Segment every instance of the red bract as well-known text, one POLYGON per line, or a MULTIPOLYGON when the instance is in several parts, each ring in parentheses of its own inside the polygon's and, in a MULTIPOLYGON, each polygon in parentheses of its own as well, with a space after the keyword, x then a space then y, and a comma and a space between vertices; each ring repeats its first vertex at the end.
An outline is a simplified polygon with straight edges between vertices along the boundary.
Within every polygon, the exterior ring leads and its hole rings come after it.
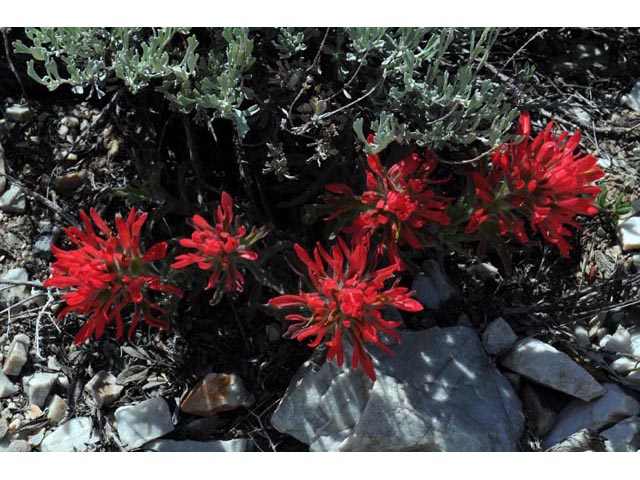
MULTIPOLYGON (((212 271, 206 289, 210 289, 217 285, 220 280, 227 292, 236 291, 243 292, 244 277, 239 270, 240 265, 258 260, 258 253, 248 248, 266 235, 266 231, 262 229, 252 229, 248 236, 246 227, 233 222, 234 217, 232 197, 226 192, 222 192, 221 203, 217 209, 217 221, 213 227, 204 218, 197 214, 193 216, 193 224, 195 229, 190 238, 184 238, 179 241, 180 245, 187 248, 195 249, 195 252, 179 255, 171 266, 175 269, 181 269, 196 263, 201 270, 212 271)), ((218 287, 214 298, 218 299, 224 291, 218 287)))
POLYGON ((517 134, 525 138, 520 143, 512 142, 508 145, 503 145, 494 152, 489 174, 485 177, 475 171, 472 176, 475 185, 479 208, 475 211, 466 229, 468 233, 474 233, 485 221, 497 221, 502 235, 511 231, 522 244, 530 242, 523 224, 528 220, 532 230, 540 232, 545 239, 558 247, 563 257, 568 257, 571 247, 566 238, 572 235, 569 226, 581 229, 574 219, 578 215, 595 215, 599 210, 592 204, 602 189, 590 183, 605 176, 597 165, 597 159, 591 155, 576 151, 579 145, 581 134, 577 132, 571 136, 565 132, 556 137, 552 132, 553 122, 531 142, 529 113, 523 112, 520 118, 517 134))
POLYGON ((181 291, 176 287, 163 283, 158 276, 149 271, 150 262, 166 257, 167 246, 165 242, 156 243, 143 254, 139 244, 140 231, 147 217, 146 213, 137 212, 132 208, 126 220, 116 215, 116 236, 96 211, 92 208, 89 215, 103 236, 95 232, 88 214, 79 212, 85 230, 75 227, 66 228, 65 232, 71 241, 79 248, 67 251, 51 246, 57 261, 51 265, 52 276, 44 282, 44 286, 73 289, 62 296, 68 305, 58 314, 58 320, 71 311, 90 317, 74 338, 77 344, 84 342, 94 331, 96 340, 101 337, 107 325, 115 320, 116 326, 116 340, 121 338, 123 331, 123 316, 126 310, 133 308, 133 318, 128 331, 129 340, 141 318, 149 325, 164 329, 168 329, 168 321, 153 315, 152 309, 162 314, 164 310, 149 298, 149 290, 166 292, 181 296, 181 291))
MULTIPOLYGON (((424 158, 414 153, 398 162, 388 169, 384 168, 377 153, 368 155, 366 177, 367 190, 357 196, 348 185, 340 183, 327 185, 325 188, 334 195, 325 198, 326 202, 336 206, 336 210, 325 220, 330 220, 349 212, 355 212, 357 216, 352 224, 343 231, 367 238, 380 229, 383 233, 381 245, 386 245, 390 260, 402 267, 398 251, 398 244, 409 244, 412 248, 419 249, 425 247, 425 241, 422 237, 420 231, 424 226, 430 223, 449 225, 450 219, 444 212, 447 207, 447 200, 430 189, 428 185, 442 182, 429 179, 437 165, 437 161, 430 153, 424 158)), ((370 144, 374 138, 371 134, 368 139, 370 144)))
POLYGON ((367 247, 365 242, 355 241, 351 250, 342 239, 338 237, 338 244, 333 246, 328 254, 318 243, 313 252, 313 259, 299 244, 294 245, 297 255, 306 266, 315 291, 309 293, 301 291, 298 295, 283 295, 270 300, 269 305, 279 308, 290 307, 299 307, 302 311, 285 316, 286 320, 296 322, 287 332, 287 336, 301 341, 314 336, 309 346, 316 347, 327 337, 328 359, 337 358, 339 366, 344 362, 343 338, 347 337, 353 345, 352 367, 356 368, 359 362, 370 379, 375 380, 372 360, 364 347, 365 342, 372 343, 388 353, 393 353, 379 338, 379 332, 383 332, 399 341, 399 336, 393 329, 399 326, 400 322, 384 319, 381 311, 390 306, 407 311, 415 312, 423 309, 422 304, 411 298, 412 292, 406 288, 397 286, 397 281, 387 290, 383 284, 397 272, 397 264, 375 271, 375 264, 367 268, 367 247))

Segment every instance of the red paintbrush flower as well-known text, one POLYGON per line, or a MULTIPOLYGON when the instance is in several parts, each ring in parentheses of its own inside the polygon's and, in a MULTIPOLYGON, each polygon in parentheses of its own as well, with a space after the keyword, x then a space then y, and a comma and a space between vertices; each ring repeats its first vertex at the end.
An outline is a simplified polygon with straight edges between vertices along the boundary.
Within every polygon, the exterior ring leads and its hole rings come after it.
POLYGON ((44 282, 44 286, 73 289, 62 296, 68 305, 58 314, 58 320, 71 311, 90 317, 74 338, 77 345, 82 343, 95 332, 95 339, 100 338, 108 324, 115 320, 116 326, 116 339, 120 339, 124 328, 123 316, 126 310, 133 308, 133 317, 128 333, 129 340, 140 319, 152 326, 164 329, 168 329, 168 321, 153 315, 152 309, 162 314, 165 310, 149 299, 149 290, 166 292, 181 296, 181 291, 176 287, 163 283, 158 276, 150 271, 150 263, 166 256, 167 246, 165 242, 156 243, 143 254, 139 244, 140 231, 147 217, 146 213, 137 212, 132 208, 127 219, 116 216, 116 236, 94 209, 90 208, 90 215, 102 236, 95 231, 88 215, 81 210, 80 215, 84 228, 72 227, 64 229, 67 236, 79 249, 64 251, 52 245, 52 251, 57 260, 51 266, 52 276, 44 282))
MULTIPOLYGON (((419 231, 430 222, 448 226, 451 220, 444 212, 447 207, 447 200, 430 189, 429 185, 443 181, 428 180, 437 166, 437 160, 428 152, 426 158, 414 153, 398 162, 388 169, 384 168, 377 154, 368 155, 366 176, 367 190, 357 196, 347 184, 329 184, 325 188, 335 196, 328 196, 324 199, 328 204, 335 205, 337 209, 325 219, 330 220, 349 212, 357 215, 351 226, 344 229, 345 233, 352 233, 367 239, 377 231, 382 231, 382 239, 381 246, 386 245, 390 260, 402 267, 402 263, 398 251, 398 244, 409 244, 412 248, 419 249, 424 247, 426 242, 419 231)), ((371 134, 368 139, 370 144, 374 138, 371 134)))
POLYGON ((214 299, 219 300, 224 290, 243 292, 244 277, 238 268, 258 259, 258 253, 248 248, 266 235, 266 230, 253 228, 248 235, 246 227, 233 222, 234 217, 233 208, 233 200, 229 194, 222 192, 221 203, 217 209, 217 221, 213 227, 204 218, 197 214, 193 216, 193 224, 195 229, 190 238, 184 238, 179 241, 180 245, 187 248, 195 249, 195 252, 179 255, 171 266, 175 269, 181 269, 196 263, 200 269, 212 272, 205 290, 218 285, 214 299))
POLYGON ((525 138, 520 142, 501 146, 492 154, 490 172, 486 178, 476 172, 471 175, 475 185, 479 208, 475 211, 466 229, 467 233, 473 233, 486 221, 496 221, 503 236, 510 231, 523 244, 529 241, 524 224, 528 220, 532 230, 540 232, 546 240, 557 246, 563 256, 568 258, 571 247, 566 238, 571 236, 571 232, 567 227, 581 228, 574 219, 578 215, 595 215, 599 210, 592 204, 602 189, 590 183, 603 177, 604 173, 600 169, 594 156, 576 151, 579 145, 581 134, 577 132, 571 136, 566 132, 556 137, 552 132, 553 122, 549 123, 544 131, 531 141, 530 119, 528 112, 523 112, 520 118, 517 134, 525 138))
POLYGON ((315 288, 314 292, 301 292, 297 295, 284 295, 270 299, 269 305, 278 308, 299 307, 301 312, 287 315, 285 319, 294 323, 285 335, 302 341, 315 336, 309 347, 316 347, 327 337, 326 344, 329 348, 327 354, 329 361, 337 356, 338 364, 342 365, 344 361, 343 338, 347 338, 353 345, 352 367, 356 368, 359 362, 370 379, 376 380, 372 361, 364 346, 365 342, 371 343, 391 354, 391 349, 380 340, 378 332, 383 332, 399 341, 399 336, 393 329, 399 326, 400 322, 384 319, 381 311, 390 306, 407 311, 415 312, 423 309, 422 304, 411 298, 412 292, 406 288, 397 286, 397 281, 387 290, 383 284, 397 272, 397 264, 375 271, 375 264, 366 268, 368 248, 365 242, 355 240, 351 250, 342 238, 338 238, 338 244, 333 246, 328 254, 319 243, 313 251, 313 258, 298 244, 294 246, 297 255, 307 267, 309 277, 315 288))

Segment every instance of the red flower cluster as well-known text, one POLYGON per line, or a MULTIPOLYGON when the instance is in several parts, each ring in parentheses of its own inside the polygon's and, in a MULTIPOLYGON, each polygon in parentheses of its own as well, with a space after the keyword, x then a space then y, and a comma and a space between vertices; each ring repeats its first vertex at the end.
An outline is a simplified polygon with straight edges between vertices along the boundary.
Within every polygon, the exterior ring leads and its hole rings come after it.
POLYGON ((368 376, 375 380, 372 360, 364 348, 365 341, 371 343, 392 354, 388 346, 381 342, 377 332, 383 332, 399 341, 399 337, 393 329, 399 326, 399 322, 384 319, 381 312, 388 305, 402 310, 414 312, 423 310, 422 304, 411 298, 412 292, 394 283, 391 288, 385 290, 384 284, 397 270, 396 264, 375 271, 375 264, 367 268, 368 243, 356 240, 351 250, 342 238, 338 238, 338 245, 334 245, 329 253, 318 244, 313 253, 313 259, 299 244, 294 245, 299 259, 307 266, 309 276, 316 291, 311 293, 301 292, 297 295, 283 295, 270 300, 269 305, 279 308, 290 307, 301 307, 307 313, 291 313, 284 318, 297 324, 290 326, 287 336, 302 341, 310 337, 315 337, 309 346, 316 347, 322 342, 325 336, 329 336, 327 359, 336 357, 340 366, 344 361, 343 337, 349 337, 354 347, 352 362, 353 369, 360 363, 368 376))
MULTIPOLYGON (((338 196, 331 196, 324 199, 328 204, 335 205, 337 209, 325 219, 330 220, 349 212, 355 212, 357 216, 351 226, 344 231, 367 239, 379 229, 383 231, 382 245, 386 245, 390 260, 400 266, 403 265, 398 252, 398 244, 405 243, 416 249, 424 248, 425 242, 419 231, 430 222, 448 226, 451 220, 444 212, 447 207, 447 199, 435 193, 428 185, 442 182, 429 179, 437 165, 437 160, 429 154, 424 158, 417 154, 411 154, 388 169, 384 168, 377 154, 369 154, 367 158, 366 184, 368 189, 360 195, 356 195, 348 185, 340 183, 327 185, 325 189, 338 196)), ((371 134, 368 139, 371 144, 374 138, 371 134)))
POLYGON ((576 215, 595 215, 599 210, 592 204, 602 189, 590 183, 605 175, 597 166, 597 158, 576 152, 581 136, 579 131, 570 137, 566 132, 556 137, 552 132, 553 122, 531 142, 530 115, 526 112, 521 114, 517 135, 525 137, 520 143, 512 142, 508 145, 502 145, 492 156, 491 170, 486 178, 476 171, 472 175, 478 199, 479 207, 474 213, 466 229, 469 234, 477 231, 482 224, 490 220, 497 222, 502 236, 511 231, 522 244, 529 242, 523 219, 528 219, 532 230, 540 232, 545 239, 558 247, 563 256, 568 257, 571 247, 566 238, 572 235, 567 226, 581 229, 574 219, 576 215))
MULTIPOLYGON (((217 221, 213 227, 204 218, 197 214, 193 216, 193 224, 195 229, 190 238, 184 238, 179 241, 180 245, 187 248, 195 249, 195 252, 179 255, 171 266, 175 269, 181 269, 196 263, 201 270, 212 271, 206 289, 212 289, 221 279, 227 292, 236 291, 243 292, 244 278, 238 267, 244 262, 252 262, 258 259, 258 253, 248 248, 266 235, 266 229, 254 229, 247 235, 247 227, 232 223, 234 218, 233 207, 233 200, 229 194, 222 192, 221 203, 217 209, 217 221)), ((215 298, 219 298, 224 291, 218 286, 215 298)))
POLYGON ((129 340, 141 318, 151 326, 167 329, 169 322, 152 314, 152 309, 162 314, 164 310, 149 299, 149 290, 161 291, 181 296, 182 292, 176 287, 163 283, 158 276, 150 272, 149 263, 166 257, 167 244, 163 242, 155 244, 143 254, 139 244, 140 231, 148 215, 137 211, 132 208, 126 220, 116 215, 116 236, 93 207, 90 211, 91 218, 105 238, 96 233, 86 212, 79 212, 85 230, 75 227, 65 228, 65 233, 79 249, 64 251, 52 245, 52 251, 57 260, 51 266, 52 276, 43 283, 47 287, 73 288, 62 296, 68 305, 58 314, 58 320, 71 311, 90 317, 74 338, 77 345, 83 342, 94 332, 96 340, 101 337, 107 325, 115 320, 116 326, 116 340, 123 334, 123 312, 128 307, 133 307, 133 319, 128 331, 129 340))

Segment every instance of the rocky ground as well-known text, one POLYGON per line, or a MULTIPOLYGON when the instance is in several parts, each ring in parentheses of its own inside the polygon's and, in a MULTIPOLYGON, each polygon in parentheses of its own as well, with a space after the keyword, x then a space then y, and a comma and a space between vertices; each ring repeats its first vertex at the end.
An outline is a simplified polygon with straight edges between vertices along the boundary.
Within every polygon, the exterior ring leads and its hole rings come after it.
MULTIPOLYGON (((361 372, 323 361, 324 355, 281 338, 284 325, 259 311, 237 313, 231 305, 214 314, 203 301, 180 312, 179 327, 169 333, 140 329, 133 343, 105 339, 77 347, 72 342, 80 320, 54 321, 61 305, 54 292, 40 287, 48 275, 51 244, 61 242, 61 228, 76 221, 77 210, 98 204, 111 211, 142 191, 154 175, 136 165, 136 135, 141 116, 122 107, 116 95, 107 102, 84 102, 73 96, 50 100, 0 95, 0 436, 0 451, 69 451, 138 450, 161 451, 333 450, 504 451, 637 451, 640 447, 640 86, 630 51, 613 49, 619 38, 596 31, 592 36, 569 39, 551 58, 536 38, 523 45, 530 34, 503 42, 494 60, 499 67, 517 51, 517 62, 529 61, 538 68, 533 85, 523 86, 509 76, 510 68, 499 68, 498 77, 527 98, 538 129, 553 117, 560 127, 584 132, 583 147, 595 153, 606 173, 600 215, 584 221, 577 258, 565 263, 549 248, 519 256, 510 273, 489 263, 477 263, 453 257, 443 263, 427 259, 412 285, 426 313, 407 322, 393 357, 374 355, 377 378, 375 384, 361 372)), ((168 192, 152 191, 160 205, 168 192)), ((163 142, 140 138, 157 149, 163 142)))

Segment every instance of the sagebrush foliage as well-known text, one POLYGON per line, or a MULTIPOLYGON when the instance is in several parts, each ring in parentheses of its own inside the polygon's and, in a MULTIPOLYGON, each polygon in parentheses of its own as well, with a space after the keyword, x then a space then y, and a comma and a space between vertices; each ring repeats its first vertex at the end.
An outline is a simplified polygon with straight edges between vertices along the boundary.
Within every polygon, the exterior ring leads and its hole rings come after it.
POLYGON ((507 100, 504 89, 492 79, 483 77, 483 68, 500 29, 406 28, 206 28, 25 28, 28 42, 14 41, 15 53, 28 54, 28 75, 52 90, 68 83, 78 94, 88 90, 102 96, 108 82, 118 78, 133 94, 150 87, 162 93, 175 109, 209 121, 219 117, 234 121, 241 138, 250 130, 250 119, 260 112, 268 112, 278 127, 268 140, 270 157, 265 159, 264 173, 274 173, 279 180, 295 178, 280 139, 283 132, 311 138, 315 153, 307 161, 321 164, 329 157, 339 156, 341 148, 336 143, 337 133, 352 127, 367 153, 379 152, 394 141, 432 147, 466 145, 477 141, 490 148, 501 142, 517 113, 507 100), (370 130, 375 134, 375 142, 370 144, 365 140, 370 130))

